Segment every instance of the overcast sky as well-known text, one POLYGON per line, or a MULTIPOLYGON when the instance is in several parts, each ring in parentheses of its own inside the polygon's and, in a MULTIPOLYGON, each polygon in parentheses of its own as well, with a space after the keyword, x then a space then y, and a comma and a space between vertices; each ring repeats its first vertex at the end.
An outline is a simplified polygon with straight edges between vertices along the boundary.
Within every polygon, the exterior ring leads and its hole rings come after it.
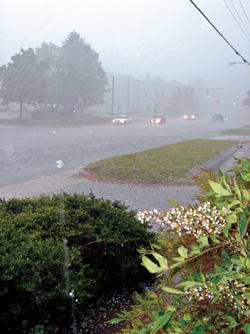
MULTIPOLYGON (((20 51, 20 47, 26 48, 39 46, 43 41, 50 42, 60 45, 71 31, 76 30, 98 53, 104 69, 109 72, 128 74, 142 79, 146 73, 156 76, 160 76, 167 81, 177 80, 187 83, 193 79, 201 77, 208 86, 227 86, 244 89, 250 86, 250 66, 239 65, 229 66, 229 62, 242 60, 234 52, 210 26, 196 9, 192 5, 189 0, 0 0, 0 64, 7 63, 12 55, 20 51)), ((225 2, 233 9, 233 4, 250 33, 250 25, 247 20, 250 16, 250 0, 194 0, 197 4, 237 50, 250 62, 250 35, 245 36, 226 7, 225 2)))

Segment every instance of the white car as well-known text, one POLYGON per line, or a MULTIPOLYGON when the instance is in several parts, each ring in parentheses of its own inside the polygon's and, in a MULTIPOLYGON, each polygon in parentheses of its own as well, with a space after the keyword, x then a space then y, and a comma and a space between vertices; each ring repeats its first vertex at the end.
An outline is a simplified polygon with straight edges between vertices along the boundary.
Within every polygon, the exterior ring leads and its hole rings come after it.
POLYGON ((131 118, 127 115, 122 115, 118 116, 112 120, 112 124, 115 125, 123 125, 130 122, 131 120, 131 118))
POLYGON ((184 120, 192 120, 190 121, 195 120, 196 120, 196 116, 193 114, 186 114, 183 116, 184 120))

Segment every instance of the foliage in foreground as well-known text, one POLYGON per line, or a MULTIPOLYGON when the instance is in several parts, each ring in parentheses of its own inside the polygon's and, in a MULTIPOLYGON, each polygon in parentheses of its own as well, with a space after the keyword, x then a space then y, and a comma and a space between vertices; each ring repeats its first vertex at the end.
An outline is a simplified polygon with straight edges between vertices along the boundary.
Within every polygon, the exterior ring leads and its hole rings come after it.
POLYGON ((73 323, 77 325, 82 322, 87 312, 114 290, 129 286, 134 289, 138 283, 150 278, 149 274, 140 264, 137 254, 137 247, 149 247, 150 243, 154 241, 154 234, 148 231, 148 225, 144 226, 135 217, 135 212, 127 211, 127 207, 117 201, 113 202, 95 198, 92 194, 88 196, 75 194, 71 195, 65 193, 51 197, 42 196, 37 199, 22 199, 0 200, 0 302, 1 328, 4 333, 35 333, 64 333, 73 323))
POLYGON ((158 244, 151 244, 151 249, 140 248, 142 263, 152 274, 158 274, 160 278, 155 289, 148 290, 143 296, 136 294, 135 303, 129 312, 122 311, 114 321, 125 321, 124 333, 140 334, 173 333, 171 334, 184 333, 202 334, 209 333, 250 333, 250 256, 249 252, 250 172, 250 159, 239 161, 232 170, 234 175, 219 173, 216 175, 204 170, 202 176, 196 180, 200 185, 202 192, 199 196, 200 204, 185 208, 176 203, 177 207, 167 212, 147 211, 138 213, 138 219, 143 222, 153 220, 162 225, 162 233, 158 244))

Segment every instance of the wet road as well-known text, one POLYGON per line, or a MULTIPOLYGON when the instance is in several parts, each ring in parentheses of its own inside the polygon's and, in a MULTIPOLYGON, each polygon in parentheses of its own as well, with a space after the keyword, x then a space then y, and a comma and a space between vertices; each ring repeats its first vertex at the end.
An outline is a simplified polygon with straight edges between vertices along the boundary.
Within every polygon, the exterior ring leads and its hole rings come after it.
POLYGON ((91 162, 117 155, 122 155, 181 141, 190 139, 211 138, 219 134, 222 129, 236 126, 229 123, 219 124, 208 122, 202 122, 168 121, 166 124, 158 126, 150 126, 145 122, 135 123, 124 126, 97 126, 73 128, 22 127, 14 126, 0 126, 0 187, 25 181, 38 177, 58 173, 69 170, 81 168, 91 162))

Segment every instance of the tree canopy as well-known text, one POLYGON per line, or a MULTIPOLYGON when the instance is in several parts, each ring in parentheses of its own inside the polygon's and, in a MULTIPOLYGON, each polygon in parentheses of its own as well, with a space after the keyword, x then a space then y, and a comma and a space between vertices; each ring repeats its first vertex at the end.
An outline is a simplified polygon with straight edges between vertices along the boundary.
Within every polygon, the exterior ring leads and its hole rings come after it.
POLYGON ((1 85, 0 96, 3 100, 2 104, 7 104, 11 102, 19 103, 20 107, 20 118, 22 118, 22 109, 23 103, 39 103, 43 101, 42 88, 45 84, 45 73, 47 66, 47 61, 39 61, 34 52, 32 48, 26 49, 28 50, 21 49, 20 52, 12 56, 11 60, 8 64, 1 67, 0 72, 1 85))
POLYGON ((74 31, 69 34, 63 44, 58 66, 58 82, 60 86, 58 98, 60 104, 69 103, 75 105, 76 109, 82 110, 86 107, 102 102, 102 97, 105 91, 106 76, 98 59, 98 54, 87 44, 84 41, 77 32, 74 31))
POLYGON ((23 103, 34 103, 51 105, 55 103, 63 106, 68 105, 73 105, 75 109, 81 111, 85 108, 102 102, 103 95, 105 91, 105 86, 107 81, 105 73, 99 60, 99 56, 81 37, 77 32, 73 31, 68 36, 62 44, 61 48, 52 43, 42 43, 41 46, 34 50, 30 48, 26 50, 21 49, 20 53, 18 53, 11 58, 11 62, 5 65, 0 68, 0 75, 1 85, 0 96, 2 99, 2 104, 7 104, 11 102, 19 103, 20 107, 20 117, 22 117, 22 109, 23 103))

